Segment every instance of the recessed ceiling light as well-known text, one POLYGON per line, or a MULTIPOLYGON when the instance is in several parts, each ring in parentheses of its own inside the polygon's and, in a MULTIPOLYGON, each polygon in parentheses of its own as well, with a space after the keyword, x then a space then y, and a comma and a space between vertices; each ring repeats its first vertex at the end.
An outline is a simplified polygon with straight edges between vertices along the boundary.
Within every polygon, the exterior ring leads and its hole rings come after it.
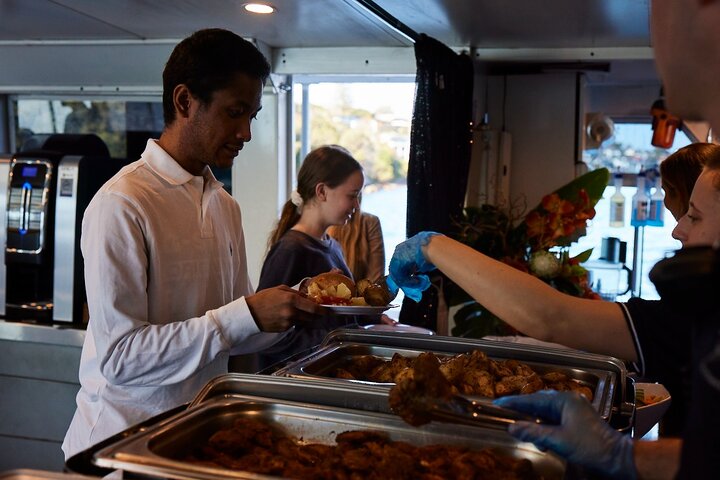
POLYGON ((264 14, 270 14, 274 12, 275 8, 271 5, 259 3, 247 3, 243 5, 246 10, 253 13, 264 14))

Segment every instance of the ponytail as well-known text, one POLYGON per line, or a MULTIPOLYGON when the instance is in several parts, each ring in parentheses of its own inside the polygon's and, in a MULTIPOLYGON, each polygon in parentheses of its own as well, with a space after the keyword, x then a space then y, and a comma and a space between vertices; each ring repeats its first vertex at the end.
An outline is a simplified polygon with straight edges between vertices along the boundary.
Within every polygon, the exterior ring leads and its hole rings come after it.
POLYGON ((283 206, 280 217, 274 230, 269 238, 267 247, 268 252, 300 219, 300 215, 297 211, 298 207, 289 200, 283 206))

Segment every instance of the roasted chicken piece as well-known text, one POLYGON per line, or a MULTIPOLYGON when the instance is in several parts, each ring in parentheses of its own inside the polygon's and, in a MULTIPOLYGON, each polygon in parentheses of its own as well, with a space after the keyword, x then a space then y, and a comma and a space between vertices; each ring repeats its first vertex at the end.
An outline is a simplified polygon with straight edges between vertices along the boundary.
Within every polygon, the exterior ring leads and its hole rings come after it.
MULTIPOLYGON (((593 393, 591 389, 561 372, 550 371, 539 375, 527 364, 511 359, 500 361, 491 359, 483 352, 478 349, 464 354, 436 356, 439 370, 452 386, 453 393, 458 394, 480 396, 492 398, 505 395, 532 393, 543 389, 568 390, 576 391, 592 401, 593 393)), ((370 355, 357 357, 347 364, 337 369, 334 375, 338 378, 351 378, 382 383, 396 383, 398 374, 406 368, 414 368, 416 359, 395 353, 390 361, 370 355)))
POLYGON ((419 355, 413 363, 412 368, 406 368, 396 376, 396 385, 390 390, 388 399, 390 408, 404 420, 411 425, 418 426, 425 424, 431 421, 430 411, 435 403, 449 400, 453 395, 452 386, 440 370, 440 363, 437 357, 431 352, 426 352, 419 355))
POLYGON ((460 392, 466 395, 477 395, 492 398, 496 397, 494 386, 495 383, 492 374, 486 370, 468 370, 463 375, 459 385, 456 383, 460 392))
MULTIPOLYGON (((180 460, 207 467, 234 470, 291 479, 308 480, 322 479, 327 480, 416 480, 474 479, 487 478, 503 480, 529 480, 542 478, 533 471, 532 463, 488 449, 476 450, 448 445, 430 445, 418 447, 407 442, 393 441, 385 432, 371 431, 348 431, 337 434, 335 445, 300 442, 258 418, 247 418, 215 433, 208 442, 192 446, 190 453, 180 460)), ((438 377, 443 376, 436 370, 438 377)))
POLYGON ((395 377, 403 370, 411 365, 412 360, 397 353, 395 353, 390 361, 380 365, 371 371, 368 377, 371 381, 382 383, 395 383, 395 377))

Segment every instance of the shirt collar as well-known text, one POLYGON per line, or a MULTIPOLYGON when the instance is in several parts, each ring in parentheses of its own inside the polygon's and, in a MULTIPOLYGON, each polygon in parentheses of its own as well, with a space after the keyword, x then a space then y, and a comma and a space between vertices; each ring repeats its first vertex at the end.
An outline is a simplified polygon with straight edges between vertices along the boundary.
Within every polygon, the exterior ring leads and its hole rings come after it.
MULTIPOLYGON (((146 148, 141 157, 156 174, 172 185, 182 185, 193 180, 194 176, 188 172, 172 157, 159 145, 155 139, 148 139, 146 148)), ((217 180, 209 167, 205 166, 202 175, 204 184, 213 189, 222 187, 223 183, 217 180)))

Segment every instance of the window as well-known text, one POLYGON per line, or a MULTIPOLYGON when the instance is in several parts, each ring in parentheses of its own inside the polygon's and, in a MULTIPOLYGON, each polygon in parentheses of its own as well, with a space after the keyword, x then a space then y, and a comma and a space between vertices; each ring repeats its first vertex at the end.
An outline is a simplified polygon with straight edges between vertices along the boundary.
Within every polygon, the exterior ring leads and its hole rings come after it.
MULTIPOLYGON (((610 213, 610 198, 616 190, 613 184, 607 187, 602 198, 596 206, 596 216, 589 224, 586 236, 571 247, 571 253, 576 254, 593 247, 592 260, 600 259, 602 239, 608 237, 618 238, 627 244, 627 252, 626 265, 637 270, 633 275, 639 275, 635 290, 617 298, 625 301, 631 294, 648 299, 658 299, 659 295, 647 275, 656 262, 666 257, 668 253, 680 248, 680 242, 672 238, 671 234, 676 223, 670 212, 664 209, 663 213, 664 225, 658 226, 634 227, 630 225, 632 198, 637 193, 637 174, 641 172, 657 172, 659 163, 670 154, 691 142, 683 132, 677 132, 673 148, 666 150, 651 146, 652 131, 649 123, 621 123, 616 121, 613 137, 604 142, 598 149, 586 151, 584 159, 590 169, 605 167, 614 173, 624 173, 625 182, 621 190, 625 198, 625 225, 621 227, 611 227, 609 223, 610 213), (640 252, 636 262, 634 257, 636 250, 640 252)), ((647 175, 651 184, 654 175, 659 185, 659 176, 655 173, 647 175)), ((594 269, 590 268, 592 278, 594 269)), ((626 280, 620 279, 620 284, 626 280)))
POLYGON ((61 98, 28 98, 20 97, 13 100, 13 109, 15 113, 15 122, 14 151, 27 150, 39 147, 47 136, 59 133, 96 134, 106 143, 112 157, 137 159, 144 149, 147 138, 157 138, 164 126, 161 101, 135 101, 95 99, 61 98))
POLYGON ((338 144, 348 149, 363 166, 367 180, 362 201, 362 209, 379 217, 383 231, 386 261, 388 265, 396 245, 405 240, 407 188, 406 181, 410 141, 410 133, 415 83, 404 78, 402 82, 320 82, 316 81, 303 83, 301 78, 294 86, 294 101, 296 108, 296 161, 298 166, 308 151, 324 144, 338 144), (307 104, 307 110, 303 113, 303 97, 307 104), (303 128, 304 117, 308 124, 303 128))

